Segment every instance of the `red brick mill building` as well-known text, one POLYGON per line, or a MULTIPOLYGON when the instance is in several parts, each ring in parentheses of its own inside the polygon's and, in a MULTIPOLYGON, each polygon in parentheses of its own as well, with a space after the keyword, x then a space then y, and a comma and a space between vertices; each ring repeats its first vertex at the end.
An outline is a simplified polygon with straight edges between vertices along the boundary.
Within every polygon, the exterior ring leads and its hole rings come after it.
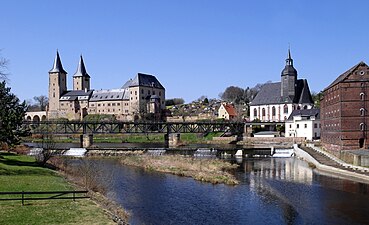
POLYGON ((321 100, 321 141, 324 147, 339 157, 342 150, 349 150, 368 149, 369 144, 368 137, 369 113, 369 68, 367 64, 363 62, 362 61, 341 75, 323 91, 323 97, 321 100))

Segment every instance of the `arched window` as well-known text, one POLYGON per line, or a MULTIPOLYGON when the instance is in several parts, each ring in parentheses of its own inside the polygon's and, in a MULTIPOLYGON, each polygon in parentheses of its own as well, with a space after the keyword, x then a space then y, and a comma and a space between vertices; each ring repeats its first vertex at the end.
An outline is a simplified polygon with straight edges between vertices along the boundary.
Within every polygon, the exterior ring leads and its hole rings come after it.
POLYGON ((365 116, 365 109, 363 108, 360 109, 360 114, 361 116, 365 116))
POLYGON ((254 112, 254 117, 257 117, 257 109, 255 107, 254 112))
POLYGON ((265 117, 265 108, 262 108, 262 116, 265 117))
POLYGON ((287 114, 288 112, 288 107, 285 103, 284 108, 284 113, 287 114))
POLYGON ((306 105, 302 108, 307 109, 307 105, 306 105))
POLYGON ((365 130, 365 124, 364 123, 360 123, 360 130, 363 131, 365 130))
POLYGON ((364 93, 360 93, 360 98, 361 100, 365 100, 365 94, 364 93))
POLYGON ((297 110, 300 110, 300 106, 297 106, 297 110))
POLYGON ((272 116, 275 116, 276 114, 276 109, 273 105, 272 110, 272 116))

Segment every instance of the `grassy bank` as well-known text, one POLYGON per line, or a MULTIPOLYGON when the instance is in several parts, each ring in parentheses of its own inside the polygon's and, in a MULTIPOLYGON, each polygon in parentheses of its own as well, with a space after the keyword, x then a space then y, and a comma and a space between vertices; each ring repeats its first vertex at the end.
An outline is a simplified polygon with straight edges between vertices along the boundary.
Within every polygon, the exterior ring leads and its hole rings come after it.
MULTIPOLYGON (((94 143, 154 143, 164 143, 164 134, 95 134, 93 138, 94 143)), ((204 136, 198 134, 190 133, 185 133, 181 134, 181 141, 186 144, 187 143, 204 143, 212 140, 213 137, 218 137, 223 133, 215 132, 211 132, 204 136)), ((52 140, 57 143, 79 143, 80 139, 78 134, 74 135, 55 135, 52 140)), ((27 137, 22 140, 25 142, 43 142, 41 135, 35 135, 32 137, 27 137)))
POLYGON ((215 159, 203 159, 188 157, 177 155, 164 155, 155 157, 151 156, 143 155, 130 155, 132 156, 127 156, 121 159, 121 163, 127 165, 140 167, 146 170, 151 171, 155 171, 169 173, 177 175, 191 177, 197 180, 205 182, 209 182, 214 184, 221 183, 232 185, 235 185, 239 183, 236 179, 230 172, 234 170, 237 166, 221 160, 215 159))
MULTIPOLYGON (((71 200, 55 200, 33 201, 26 201, 23 207, 20 201, 0 201, 0 224, 14 224, 18 225, 25 224, 115 224, 110 218, 110 216, 91 200, 87 199, 82 199, 74 202, 71 200)), ((52 191, 73 190, 74 188, 55 172, 47 168, 39 167, 35 160, 31 157, 0 152, 0 191, 52 191)))

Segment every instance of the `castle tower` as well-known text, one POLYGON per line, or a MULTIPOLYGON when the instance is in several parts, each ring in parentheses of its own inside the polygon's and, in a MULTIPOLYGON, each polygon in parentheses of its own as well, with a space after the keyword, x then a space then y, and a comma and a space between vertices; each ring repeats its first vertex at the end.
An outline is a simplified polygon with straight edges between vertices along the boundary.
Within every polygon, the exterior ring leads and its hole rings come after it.
POLYGON ((288 56, 287 56, 285 68, 282 70, 281 75, 281 97, 283 102, 292 102, 296 93, 295 94, 296 90, 297 71, 293 66, 293 60, 291 57, 290 49, 288 49, 288 56))
POLYGON ((90 89, 90 77, 86 71, 82 55, 81 54, 80 59, 76 72, 73 76, 73 90, 85 90, 89 91, 90 89))
POLYGON ((66 77, 67 73, 63 68, 58 51, 57 52, 52 69, 49 72, 49 108, 48 106, 49 114, 49 118, 56 118, 58 114, 59 108, 59 102, 60 98, 67 90, 67 82, 66 77))

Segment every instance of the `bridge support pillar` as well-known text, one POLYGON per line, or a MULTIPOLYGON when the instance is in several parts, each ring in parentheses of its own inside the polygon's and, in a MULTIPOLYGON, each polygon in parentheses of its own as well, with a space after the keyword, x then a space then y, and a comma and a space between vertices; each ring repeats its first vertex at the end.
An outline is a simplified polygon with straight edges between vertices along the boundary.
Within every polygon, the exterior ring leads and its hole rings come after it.
POLYGON ((252 125, 249 125, 245 124, 244 127, 244 137, 251 137, 252 131, 252 125))
POLYGON ((84 135, 80 135, 80 147, 83 148, 91 147, 91 146, 93 143, 93 135, 91 134, 82 134, 84 135))
POLYGON ((175 147, 179 145, 180 145, 180 135, 179 133, 175 133, 173 134, 165 134, 164 138, 165 140, 165 146, 168 147, 175 147))

